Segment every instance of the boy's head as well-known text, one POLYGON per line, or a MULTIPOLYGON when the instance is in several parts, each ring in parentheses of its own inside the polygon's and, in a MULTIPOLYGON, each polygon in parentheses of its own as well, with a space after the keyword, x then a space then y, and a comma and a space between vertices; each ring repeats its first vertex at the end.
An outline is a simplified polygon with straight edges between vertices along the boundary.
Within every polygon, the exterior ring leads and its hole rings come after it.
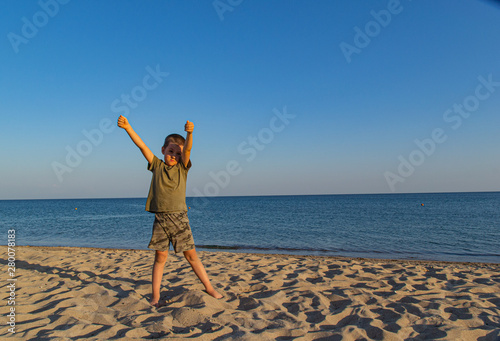
POLYGON ((165 163, 169 166, 173 166, 177 164, 181 159, 183 147, 185 142, 185 138, 178 134, 169 134, 165 139, 164 144, 162 148, 162 153, 164 156, 165 163))
POLYGON ((169 134, 165 139, 163 147, 166 148, 171 142, 180 146, 184 146, 185 142, 185 138, 182 136, 178 134, 169 134))

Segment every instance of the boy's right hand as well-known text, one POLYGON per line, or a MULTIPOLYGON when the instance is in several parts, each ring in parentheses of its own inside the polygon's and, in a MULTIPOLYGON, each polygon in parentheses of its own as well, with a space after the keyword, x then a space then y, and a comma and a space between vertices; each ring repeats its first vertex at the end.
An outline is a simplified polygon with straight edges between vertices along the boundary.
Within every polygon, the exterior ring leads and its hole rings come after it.
POLYGON ((120 116, 118 119, 118 127, 122 128, 126 130, 131 127, 126 117, 125 117, 121 115, 120 116))
POLYGON ((153 163, 154 155, 151 151, 138 135, 132 128, 128 121, 126 117, 120 115, 118 119, 118 126, 121 128, 125 129, 127 133, 135 144, 141 151, 144 156, 149 163, 153 163))

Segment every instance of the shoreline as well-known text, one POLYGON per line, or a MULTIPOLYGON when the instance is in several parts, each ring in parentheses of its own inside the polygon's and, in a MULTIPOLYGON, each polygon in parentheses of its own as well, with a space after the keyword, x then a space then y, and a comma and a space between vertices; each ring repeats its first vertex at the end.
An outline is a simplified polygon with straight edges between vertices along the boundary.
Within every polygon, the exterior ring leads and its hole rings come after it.
MULTIPOLYGON (((393 258, 360 257, 352 256, 311 255, 306 254, 286 253, 286 250, 282 253, 264 252, 256 252, 252 249, 237 249, 229 247, 225 248, 208 248, 201 246, 196 246, 197 252, 214 253, 229 253, 254 255, 279 257, 320 258, 344 260, 360 260, 370 262, 403 262, 427 264, 442 264, 440 265, 451 264, 473 265, 482 266, 500 266, 500 262, 455 261, 441 260, 415 259, 393 258)), ((138 249, 103 247, 62 246, 47 246, 25 245, 18 245, 17 247, 27 248, 66 249, 70 250, 75 249, 106 250, 131 251, 154 251, 150 249, 138 249)), ((169 254, 174 254, 174 250, 169 250, 169 254)), ((8 245, 0 245, 5 247, 8 245)))
MULTIPOLYGON (((497 340, 500 335, 500 264, 402 260, 390 260, 337 257, 285 255, 200 251, 199 255, 215 288, 225 296, 219 301, 207 294, 182 255, 170 254, 165 267, 161 291, 162 299, 167 301, 166 306, 159 308, 150 307, 151 271, 154 255, 151 250, 62 247, 18 246, 16 250, 16 337, 24 339, 61 340, 80 338, 91 339, 127 339, 172 338, 203 340, 266 340, 365 339, 414 340, 437 339, 466 339, 497 340)), ((4 299, 0 314, 7 316, 9 307, 4 299)), ((8 281, 2 281, 0 288, 7 296, 8 281)), ((4 326, 0 335, 6 335, 8 326, 4 326)))

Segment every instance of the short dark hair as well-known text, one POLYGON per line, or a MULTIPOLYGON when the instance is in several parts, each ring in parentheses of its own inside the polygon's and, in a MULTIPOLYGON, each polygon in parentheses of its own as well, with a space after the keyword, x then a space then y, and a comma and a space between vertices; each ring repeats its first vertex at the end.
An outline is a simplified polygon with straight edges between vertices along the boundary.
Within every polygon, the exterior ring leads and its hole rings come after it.
POLYGON ((185 142, 185 138, 182 136, 178 134, 169 134, 165 139, 165 141, 163 147, 165 148, 171 143, 178 144, 176 145, 183 146, 185 142))

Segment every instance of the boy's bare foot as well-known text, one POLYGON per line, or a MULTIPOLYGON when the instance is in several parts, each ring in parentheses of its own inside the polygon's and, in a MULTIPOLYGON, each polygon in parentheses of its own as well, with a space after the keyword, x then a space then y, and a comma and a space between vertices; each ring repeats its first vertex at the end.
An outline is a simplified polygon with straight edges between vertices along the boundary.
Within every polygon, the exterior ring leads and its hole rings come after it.
POLYGON ((150 305, 154 307, 159 308, 167 305, 167 302, 164 300, 160 300, 156 301, 150 301, 150 305))
POLYGON ((224 296, 219 293, 214 289, 212 288, 211 290, 207 290, 206 292, 213 297, 217 299, 220 299, 224 297, 224 296))

